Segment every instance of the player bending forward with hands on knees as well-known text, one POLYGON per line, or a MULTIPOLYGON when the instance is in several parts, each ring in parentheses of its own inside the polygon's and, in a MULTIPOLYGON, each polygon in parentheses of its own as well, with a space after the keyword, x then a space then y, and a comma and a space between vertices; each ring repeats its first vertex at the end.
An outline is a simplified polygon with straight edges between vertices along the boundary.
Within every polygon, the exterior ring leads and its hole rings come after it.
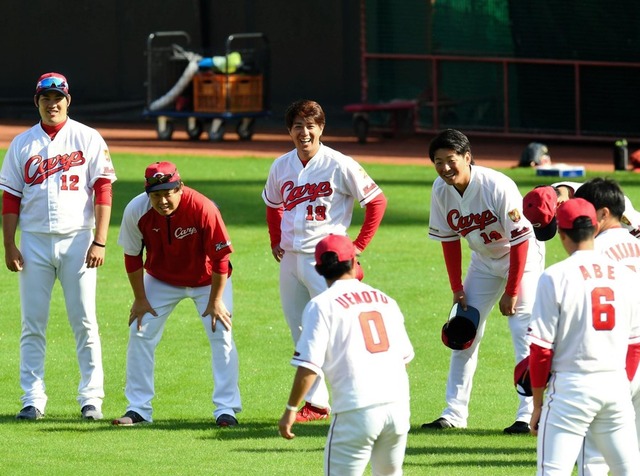
POLYGON ((594 205, 581 198, 573 198, 560 205, 555 213, 561 243, 570 257, 549 267, 540 277, 528 335, 531 343, 529 368, 534 404, 530 430, 537 436, 537 463, 539 476, 566 475, 571 473, 588 430, 592 441, 604 456, 612 475, 636 476, 640 467, 640 461, 629 382, 637 370, 640 345, 640 276, 621 263, 611 260, 593 246, 598 225, 594 205))
MULTIPOLYGON (((364 222, 354 242, 358 253, 362 252, 372 239, 383 217, 387 202, 381 190, 356 161, 324 145, 320 141, 325 125, 325 113, 316 101, 300 100, 290 104, 285 114, 285 124, 296 148, 280 157, 272 164, 262 196, 265 203, 272 253, 276 261, 280 263, 280 293, 282 309, 295 345, 300 336, 302 311, 309 300, 326 289, 326 282, 314 269, 314 246, 325 236, 331 233, 345 235, 351 223, 354 202, 365 208, 364 222)), ((330 418, 329 395, 321 374, 305 398, 306 404, 299 410, 297 422, 330 418)))
POLYGON ((330 235, 320 241, 315 248, 316 271, 327 281, 328 289, 311 299, 304 310, 302 321, 302 334, 291 362, 297 369, 286 409, 279 423, 279 431, 284 438, 291 439, 295 437, 291 430, 296 420, 297 407, 316 380, 317 375, 324 373, 332 389, 333 405, 333 416, 324 452, 324 475, 354 476, 363 474, 369 461, 373 475, 400 475, 410 426, 409 383, 405 367, 413 358, 414 352, 404 326, 404 318, 396 302, 384 293, 365 284, 356 279, 356 250, 348 236, 330 235))
POLYGON ((106 143, 97 131, 69 118, 68 111, 71 101, 67 79, 59 73, 46 73, 41 76, 36 85, 34 101, 41 119, 39 123, 19 135, 11 142, 0 171, 0 188, 3 192, 3 229, 6 267, 11 271, 19 273, 22 326, 20 344, 20 383, 24 393, 21 398, 23 407, 16 417, 19 421, 43 419, 48 398, 44 383, 47 327, 53 286, 57 278, 63 290, 68 318, 74 335, 80 375, 77 398, 83 419, 102 420, 102 402, 104 397, 102 355, 96 312, 96 290, 97 268, 103 265, 112 204, 112 184, 116 178, 106 143), (18 224, 21 230, 20 245, 16 245, 15 240, 18 224))
MULTIPOLYGON (((502 173, 474 164, 468 138, 460 131, 448 129, 437 135, 430 143, 429 155, 439 176, 433 183, 429 227, 429 238, 441 242, 446 267, 453 296, 453 302, 478 308, 480 319, 475 339, 468 349, 452 351, 446 393, 447 406, 439 418, 421 426, 428 429, 466 428, 473 377, 477 366, 479 346, 486 326, 486 319, 497 301, 502 315, 507 318, 513 342, 516 364, 528 355, 526 336, 537 280, 544 267, 544 247, 538 244, 528 220, 522 216, 522 197, 515 183, 502 173), (463 286, 461 238, 465 238, 472 251, 470 262, 463 286)), ((531 414, 531 397, 518 396, 520 400, 515 422, 504 430, 505 434, 528 433, 531 414)))
POLYGON ((170 162, 158 162, 148 166, 145 172, 145 191, 131 200, 125 209, 118 242, 124 249, 125 266, 134 296, 128 319, 130 330, 128 349, 125 394, 129 404, 123 417, 113 421, 114 425, 128 426, 152 421, 151 401, 154 395, 155 351, 168 318, 178 303, 184 299, 193 300, 210 343, 212 355, 212 369, 215 387, 213 393, 214 417, 218 426, 237 426, 236 414, 242 410, 238 381, 238 357, 232 334, 232 303, 231 267, 229 256, 232 252, 231 242, 218 208, 210 199, 183 184, 176 166, 170 162), (143 264, 143 252, 146 248, 146 258, 143 264))

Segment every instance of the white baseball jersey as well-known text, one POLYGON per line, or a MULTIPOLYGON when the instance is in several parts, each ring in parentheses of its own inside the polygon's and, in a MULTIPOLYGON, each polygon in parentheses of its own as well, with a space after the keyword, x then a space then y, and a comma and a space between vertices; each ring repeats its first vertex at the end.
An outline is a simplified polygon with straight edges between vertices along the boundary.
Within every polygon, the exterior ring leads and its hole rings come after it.
MULTIPOLYGON (((640 273, 640 242, 635 238, 624 228, 610 228, 598 234, 595 239, 595 249, 611 259, 627 266, 633 271, 640 273)), ((601 453, 596 448, 593 434, 588 431, 583 447, 584 456, 579 456, 578 461, 585 464, 578 464, 578 476, 586 476, 606 475, 610 472, 601 453)), ((637 435, 640 436, 640 390, 640 373, 636 372, 632 386, 632 393, 634 405, 636 412, 636 427, 637 435)))
MULTIPOLYGON (((625 194, 625 209, 621 221, 622 226, 631 234, 640 240, 640 212, 635 210, 629 198, 625 194)), ((565 186, 572 189, 574 193, 583 183, 566 181, 564 182, 552 183, 552 187, 565 186)))
POLYGON ((336 280, 331 287, 311 300, 307 305, 303 314, 303 330, 291 363, 295 366, 303 366, 319 374, 323 373, 331 386, 334 412, 338 413, 384 403, 409 401, 409 383, 405 365, 414 358, 414 352, 404 326, 404 318, 396 302, 382 292, 355 279, 336 280))
POLYGON ((433 184, 428 237, 441 242, 458 240, 460 236, 467 240, 471 249, 481 257, 492 259, 499 259, 508 255, 512 246, 530 239, 534 235, 532 226, 522 213, 522 197, 514 181, 500 172, 480 166, 472 165, 470 182, 462 197, 454 187, 449 185, 439 176, 433 184))
POLYGON ((271 167, 262 196, 266 205, 275 208, 284 207, 281 229, 281 247, 286 251, 313 253, 318 240, 329 234, 346 235, 351 222, 354 199, 363 207, 382 191, 358 163, 352 158, 321 144, 318 153, 303 167, 295 149, 275 160, 271 167))
POLYGON ((106 143, 97 131, 69 118, 52 142, 39 123, 14 138, 9 147, 0 172, 0 188, 21 198, 21 208, 19 218, 19 227, 26 232, 64 234, 83 229, 93 229, 95 224, 92 186, 100 177, 114 182, 116 178, 106 143))
POLYGON ((625 369, 628 344, 640 342, 640 276, 622 264, 613 261, 594 250, 578 250, 566 259, 549 267, 540 277, 530 325, 529 336, 531 343, 554 351, 551 372, 563 372, 586 373, 613 371, 625 369))
POLYGON ((624 228, 610 228, 596 235, 595 242, 595 249, 603 253, 612 260, 620 262, 626 265, 633 271, 640 273, 640 242, 635 238, 624 228))

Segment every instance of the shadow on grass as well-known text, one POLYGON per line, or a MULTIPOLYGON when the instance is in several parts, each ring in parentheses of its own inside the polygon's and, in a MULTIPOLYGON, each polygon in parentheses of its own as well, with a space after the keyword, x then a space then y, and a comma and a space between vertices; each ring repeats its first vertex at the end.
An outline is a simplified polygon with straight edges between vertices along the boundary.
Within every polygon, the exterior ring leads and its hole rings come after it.
POLYGON ((496 468, 512 468, 520 474, 522 470, 535 468, 536 442, 535 438, 528 434, 516 435, 506 435, 500 430, 464 429, 435 430, 429 429, 423 429, 419 427, 411 427, 410 434, 433 438, 427 443, 414 440, 407 446, 406 456, 435 456, 435 461, 424 463, 416 463, 409 459, 405 461, 405 466, 437 468, 435 467, 452 468, 457 467, 467 469, 471 467, 496 468), (456 444, 452 439, 457 438, 465 439, 470 438, 476 443, 484 441, 487 443, 474 446, 467 444, 456 444), (441 438, 444 444, 440 445, 432 440, 441 438), (514 439, 523 443, 514 446, 514 439))
MULTIPOLYGON (((14 415, 0 415, 0 424, 30 425, 39 431, 60 433, 67 432, 71 433, 93 431, 135 431, 147 432, 170 431, 211 431, 211 434, 201 437, 205 439, 227 440, 242 439, 257 439, 282 438, 278 431, 278 421, 261 422, 257 421, 241 421, 238 426, 231 428, 219 428, 212 419, 203 420, 159 419, 150 424, 140 424, 132 426, 122 426, 112 425, 111 420, 107 419, 100 421, 86 421, 78 418, 64 417, 49 417, 36 421, 24 421, 16 420, 14 415)), ((295 437, 326 437, 329 425, 328 421, 294 426, 295 437)))

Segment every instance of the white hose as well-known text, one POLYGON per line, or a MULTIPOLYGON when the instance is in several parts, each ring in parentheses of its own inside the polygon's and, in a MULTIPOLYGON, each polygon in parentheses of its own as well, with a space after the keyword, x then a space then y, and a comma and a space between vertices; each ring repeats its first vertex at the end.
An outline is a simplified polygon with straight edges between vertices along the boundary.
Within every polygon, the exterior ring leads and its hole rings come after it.
POLYGON ((174 102, 191 83, 195 74, 198 72, 199 66, 199 62, 202 58, 202 56, 186 51, 178 45, 173 45, 175 55, 190 60, 182 75, 173 87, 165 94, 151 103, 148 110, 153 111, 160 110, 168 106, 174 102))

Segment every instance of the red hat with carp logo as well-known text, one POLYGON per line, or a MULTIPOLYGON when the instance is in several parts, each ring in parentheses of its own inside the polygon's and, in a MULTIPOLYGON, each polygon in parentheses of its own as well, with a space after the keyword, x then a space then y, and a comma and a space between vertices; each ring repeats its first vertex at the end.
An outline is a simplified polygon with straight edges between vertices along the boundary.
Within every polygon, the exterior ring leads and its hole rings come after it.
POLYGON ((49 91, 56 91, 61 93, 67 97, 69 96, 69 85, 65 76, 59 73, 54 72, 50 72, 41 75, 36 84, 35 96, 37 97, 42 94, 49 91))
POLYGON ((557 193, 554 187, 550 186, 538 186, 525 195, 523 199, 523 214, 532 224, 536 238, 540 241, 546 241, 551 239, 555 234, 557 229, 556 218, 556 212, 558 197, 557 193))
POLYGON ((171 162, 163 161, 165 162, 156 162, 148 166, 145 172, 145 191, 148 193, 160 190, 169 190, 178 187, 181 181, 176 165, 171 162))

